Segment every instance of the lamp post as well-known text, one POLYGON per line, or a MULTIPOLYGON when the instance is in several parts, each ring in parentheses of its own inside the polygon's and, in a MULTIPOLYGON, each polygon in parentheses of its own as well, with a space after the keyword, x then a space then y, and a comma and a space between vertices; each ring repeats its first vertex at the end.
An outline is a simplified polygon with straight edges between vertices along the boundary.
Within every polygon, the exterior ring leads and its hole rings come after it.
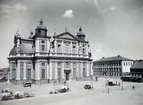
POLYGON ((92 90, 93 88, 93 78, 91 74, 91 80, 92 90))
MULTIPOLYGON (((109 84, 106 86, 108 86, 107 89, 107 93, 109 93, 109 84)), ((109 81, 108 79, 107 84, 109 81)))
POLYGON ((121 89, 123 92, 123 74, 122 72, 121 79, 121 89))

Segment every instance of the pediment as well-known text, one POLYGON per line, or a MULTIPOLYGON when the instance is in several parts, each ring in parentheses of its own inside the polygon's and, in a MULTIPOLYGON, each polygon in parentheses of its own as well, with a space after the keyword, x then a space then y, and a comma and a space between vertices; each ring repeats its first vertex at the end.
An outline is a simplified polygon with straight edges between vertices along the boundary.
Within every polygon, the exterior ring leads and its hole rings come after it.
POLYGON ((61 34, 60 34, 54 37, 58 38, 65 39, 77 40, 75 36, 68 32, 66 32, 61 34))

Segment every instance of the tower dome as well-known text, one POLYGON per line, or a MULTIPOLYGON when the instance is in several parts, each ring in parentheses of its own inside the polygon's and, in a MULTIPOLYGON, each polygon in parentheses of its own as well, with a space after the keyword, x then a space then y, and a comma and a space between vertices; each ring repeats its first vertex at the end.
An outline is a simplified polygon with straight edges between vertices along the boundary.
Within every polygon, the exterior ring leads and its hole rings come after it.
POLYGON ((77 38, 82 41, 85 41, 85 35, 82 31, 82 28, 80 26, 79 31, 77 34, 77 38))
POLYGON ((39 22, 39 24, 35 30, 36 35, 39 36, 47 36, 47 28, 43 25, 43 21, 42 18, 39 22))

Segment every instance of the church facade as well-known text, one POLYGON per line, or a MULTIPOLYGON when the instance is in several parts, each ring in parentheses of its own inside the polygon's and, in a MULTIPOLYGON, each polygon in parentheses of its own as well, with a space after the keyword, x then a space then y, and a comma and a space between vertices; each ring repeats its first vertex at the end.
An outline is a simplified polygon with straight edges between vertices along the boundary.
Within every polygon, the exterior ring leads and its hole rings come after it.
POLYGON ((43 21, 42 19, 39 23, 39 24, 35 30, 35 33, 31 32, 30 36, 26 39, 22 38, 18 32, 16 34, 14 38, 14 45, 12 49, 9 54, 8 61, 9 59, 10 76, 10 80, 18 84, 22 83, 25 81, 33 81, 37 83, 48 83, 58 81, 63 81, 66 79, 72 79, 77 78, 90 77, 92 74, 93 76, 92 65, 91 52, 89 48, 90 47, 89 42, 85 40, 86 35, 82 32, 81 26, 76 36, 67 31, 67 27, 64 32, 60 34, 56 34, 54 31, 54 35, 52 37, 47 35, 48 31, 46 27, 44 26, 43 21))

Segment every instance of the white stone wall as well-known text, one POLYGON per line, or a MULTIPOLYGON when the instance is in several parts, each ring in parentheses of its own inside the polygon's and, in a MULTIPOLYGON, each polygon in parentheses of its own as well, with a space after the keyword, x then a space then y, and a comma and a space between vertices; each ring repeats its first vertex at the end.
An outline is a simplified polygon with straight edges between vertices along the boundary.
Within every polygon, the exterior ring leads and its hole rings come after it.
POLYGON ((123 61, 121 62, 122 66, 122 70, 123 74, 125 72, 130 72, 130 69, 133 64, 133 61, 123 61))

